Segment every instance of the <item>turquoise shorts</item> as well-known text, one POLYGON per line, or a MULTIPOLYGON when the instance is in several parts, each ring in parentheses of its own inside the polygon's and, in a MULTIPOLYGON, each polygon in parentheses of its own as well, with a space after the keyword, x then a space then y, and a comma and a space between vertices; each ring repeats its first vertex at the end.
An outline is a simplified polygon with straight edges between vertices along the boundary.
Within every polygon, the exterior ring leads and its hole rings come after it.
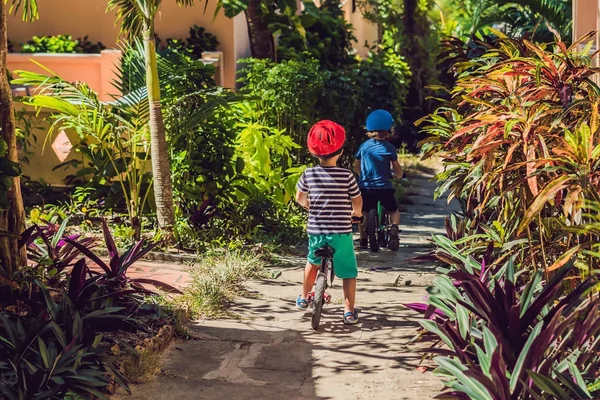
POLYGON ((309 245, 308 262, 315 265, 321 265, 321 259, 315 255, 315 251, 327 244, 333 249, 333 256, 334 272, 337 277, 341 279, 349 279, 356 278, 358 274, 356 255, 355 257, 353 238, 351 233, 343 234, 309 234, 309 245))

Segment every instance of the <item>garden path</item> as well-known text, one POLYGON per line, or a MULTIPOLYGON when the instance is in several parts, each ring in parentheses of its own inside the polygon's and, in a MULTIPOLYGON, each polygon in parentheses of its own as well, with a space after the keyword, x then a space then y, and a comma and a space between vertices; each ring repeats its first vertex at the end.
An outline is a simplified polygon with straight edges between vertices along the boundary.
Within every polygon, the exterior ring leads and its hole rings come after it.
MULTIPOLYGON (((195 340, 176 342, 167 350, 161 374, 153 381, 133 388, 133 396, 117 395, 118 399, 287 399, 431 399, 442 387, 441 382, 429 372, 419 372, 418 345, 408 344, 418 326, 416 315, 403 307, 402 303, 420 301, 426 293, 425 288, 434 277, 433 266, 413 263, 409 259, 428 250, 427 238, 433 233, 444 233, 444 219, 452 207, 443 200, 432 201, 433 185, 426 173, 412 178, 409 200, 414 204, 405 207, 402 225, 402 248, 395 254, 386 249, 376 253, 358 252, 360 272, 357 299, 361 322, 355 326, 345 326, 342 322, 341 289, 339 283, 331 290, 332 304, 326 307, 320 331, 310 329, 310 312, 303 313, 295 310, 294 300, 300 288, 304 261, 301 256, 287 258, 281 274, 277 279, 252 282, 247 285, 253 295, 238 299, 232 309, 238 319, 194 322, 190 328, 195 340)), ((162 273, 171 276, 170 280, 185 284, 185 278, 176 269, 166 273, 163 266, 162 273)), ((147 270, 153 266, 141 265, 140 272, 147 270)))

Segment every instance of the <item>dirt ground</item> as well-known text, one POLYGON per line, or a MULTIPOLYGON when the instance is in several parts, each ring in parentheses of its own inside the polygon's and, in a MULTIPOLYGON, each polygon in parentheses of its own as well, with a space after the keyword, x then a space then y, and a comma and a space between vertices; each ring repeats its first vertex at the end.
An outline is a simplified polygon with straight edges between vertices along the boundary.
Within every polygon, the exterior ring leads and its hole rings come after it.
POLYGON ((443 200, 434 202, 432 196, 435 185, 430 180, 431 174, 411 178, 410 200, 413 204, 404 206, 400 250, 394 253, 384 249, 377 253, 358 251, 359 273, 357 305, 360 311, 360 324, 346 327, 342 322, 341 283, 339 279, 329 292, 333 297, 332 303, 325 308, 321 327, 317 332, 310 328, 310 311, 304 312, 295 310, 295 299, 300 290, 304 260, 301 256, 288 258, 288 265, 277 279, 252 282, 247 286, 254 295, 236 300, 232 310, 239 318, 230 320, 198 321, 190 326, 194 340, 175 342, 165 353, 162 371, 154 381, 133 387, 133 395, 116 395, 116 399, 274 399, 403 399, 420 400, 434 397, 442 387, 441 381, 429 372, 423 373, 418 370, 420 360, 419 345, 408 344, 418 326, 416 315, 403 307, 403 303, 421 301, 426 293, 425 289, 435 276, 434 266, 414 263, 410 258, 428 251, 430 234, 444 233, 444 218, 453 209, 443 200))

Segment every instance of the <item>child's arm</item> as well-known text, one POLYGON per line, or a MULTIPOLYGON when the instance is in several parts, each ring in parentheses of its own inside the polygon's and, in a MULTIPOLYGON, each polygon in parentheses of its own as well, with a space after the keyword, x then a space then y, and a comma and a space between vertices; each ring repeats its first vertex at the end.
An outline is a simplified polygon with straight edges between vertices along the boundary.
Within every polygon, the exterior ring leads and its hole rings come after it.
POLYGON ((353 166, 354 167, 354 171, 360 176, 361 170, 361 161, 357 159, 355 159, 353 166))
POLYGON ((349 175, 349 196, 351 200, 352 208, 352 215, 358 217, 362 217, 362 207, 363 203, 361 193, 355 178, 349 170, 349 175))
POLYGON ((363 203, 362 196, 360 195, 351 199, 352 207, 352 215, 358 217, 362 217, 362 209, 363 203))
POLYGON ((403 171, 401 166, 398 161, 399 160, 394 160, 390 163, 392 163, 392 167, 394 172, 397 179, 401 179, 403 176, 403 171))
POLYGON ((308 210, 309 208, 309 200, 308 196, 309 188, 305 177, 306 171, 302 173, 296 187, 297 191, 295 197, 297 202, 304 208, 308 210))
POLYGON ((296 196, 296 201, 304 208, 308 210, 309 208, 309 204, 308 193, 297 191, 296 196))

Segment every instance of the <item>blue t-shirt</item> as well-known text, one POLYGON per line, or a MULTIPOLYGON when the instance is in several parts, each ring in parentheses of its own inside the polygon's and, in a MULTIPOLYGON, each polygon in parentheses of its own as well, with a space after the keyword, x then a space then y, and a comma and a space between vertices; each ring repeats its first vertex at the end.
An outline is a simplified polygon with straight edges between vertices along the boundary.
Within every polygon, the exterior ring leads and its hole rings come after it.
POLYGON ((358 184, 361 189, 393 189, 391 181, 391 162, 397 160, 396 148, 387 141, 381 140, 369 139, 362 144, 355 155, 356 160, 360 160, 361 168, 360 178, 358 184))

